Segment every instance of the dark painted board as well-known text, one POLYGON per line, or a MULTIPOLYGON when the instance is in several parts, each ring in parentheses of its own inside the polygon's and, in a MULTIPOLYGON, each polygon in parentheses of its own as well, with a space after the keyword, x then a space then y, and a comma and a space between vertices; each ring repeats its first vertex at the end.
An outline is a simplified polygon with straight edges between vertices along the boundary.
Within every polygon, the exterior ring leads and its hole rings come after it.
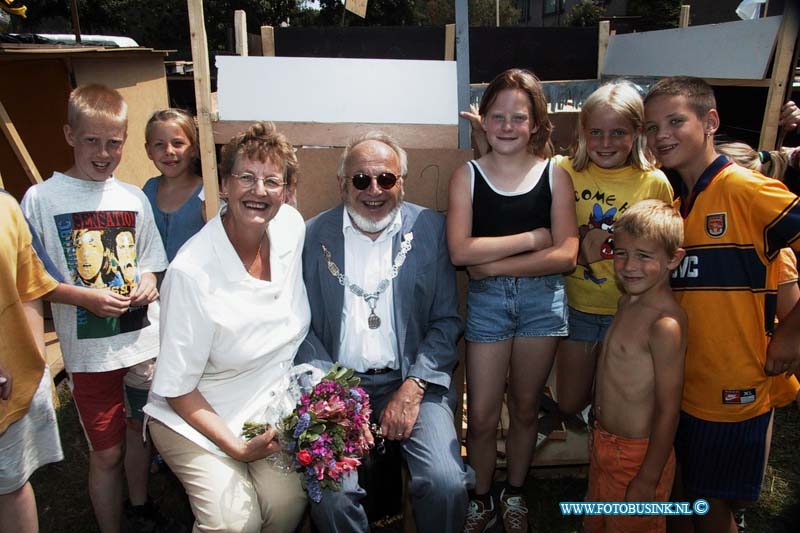
MULTIPOLYGON (((597 77, 598 28, 474 27, 470 31, 470 83, 488 82, 505 69, 518 67, 531 69, 543 80, 591 79, 597 77)), ((288 27, 275 29, 276 55, 294 57, 329 57, 440 60, 444 58, 444 27, 318 27, 312 28, 288 27)))

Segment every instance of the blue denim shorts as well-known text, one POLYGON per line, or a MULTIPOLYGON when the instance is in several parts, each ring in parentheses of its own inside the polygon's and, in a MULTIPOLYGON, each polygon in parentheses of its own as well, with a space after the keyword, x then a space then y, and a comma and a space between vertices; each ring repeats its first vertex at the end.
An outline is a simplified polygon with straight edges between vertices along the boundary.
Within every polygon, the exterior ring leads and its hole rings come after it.
POLYGON ((606 332, 614 319, 614 315, 607 315, 588 313, 584 313, 569 306, 569 340, 590 343, 602 343, 606 332))
POLYGON ((565 286, 563 276, 558 274, 538 277, 494 277, 477 280, 470 280, 467 301, 467 319, 465 339, 471 342, 496 342, 515 337, 566 336, 568 332, 568 317, 565 286))

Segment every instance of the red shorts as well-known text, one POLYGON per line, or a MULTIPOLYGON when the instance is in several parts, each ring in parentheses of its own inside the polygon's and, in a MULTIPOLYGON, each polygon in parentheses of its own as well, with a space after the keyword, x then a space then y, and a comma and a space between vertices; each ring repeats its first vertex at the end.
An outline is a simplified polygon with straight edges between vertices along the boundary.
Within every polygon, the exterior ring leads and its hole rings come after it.
MULTIPOLYGON (((596 422, 592 434, 592 444, 588 491, 585 500, 589 502, 625 502, 625 493, 630 482, 638 473, 648 448, 649 440, 624 438, 607 432, 596 422)), ((612 531, 617 532, 663 532, 666 528, 666 517, 662 515, 658 516, 639 516, 607 515, 605 516, 586 516, 584 520, 584 528, 586 532, 612 531)), ((669 501, 675 470, 675 455, 673 450, 670 454, 656 488, 655 501, 669 501)))
POLYGON ((70 375, 72 386, 72 393, 82 426, 91 450, 98 451, 110 448, 122 442, 125 436, 126 420, 123 379, 128 372, 128 367, 105 372, 77 372, 70 375))

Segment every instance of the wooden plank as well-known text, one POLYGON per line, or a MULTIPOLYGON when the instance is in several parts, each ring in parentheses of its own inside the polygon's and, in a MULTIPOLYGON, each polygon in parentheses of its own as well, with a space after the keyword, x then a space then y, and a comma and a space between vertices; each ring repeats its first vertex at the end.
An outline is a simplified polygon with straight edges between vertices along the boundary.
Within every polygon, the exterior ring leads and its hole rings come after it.
POLYGON ((678 28, 685 28, 689 26, 690 12, 691 5, 682 5, 680 9, 679 22, 678 28))
POLYGON ((736 21, 717 24, 617 35, 610 39, 603 70, 604 75, 653 76, 657 77, 679 75, 703 77, 763 80, 767 75, 771 53, 775 45, 782 17, 768 17, 764 19, 736 21))
POLYGON ((14 153, 31 183, 32 184, 42 183, 42 179, 40 174, 28 151, 18 133, 16 128, 1 101, 0 103, 0 126, 14 153))
POLYGON ((770 79, 754 80, 748 80, 729 78, 711 78, 705 77, 704 80, 711 85, 722 86, 760 87, 769 87, 770 83, 770 79))
POLYGON ((599 80, 602 72, 608 47, 610 33, 610 21, 602 21, 599 23, 598 34, 598 56, 597 77, 599 80))
POLYGON ((209 220, 215 216, 219 207, 219 193, 217 175, 216 155, 212 125, 213 113, 210 86, 210 72, 206 31, 204 25, 203 5, 202 0, 187 0, 190 28, 190 37, 194 69, 193 73, 197 111, 199 142, 199 152, 204 186, 206 219, 209 220))
POLYGON ((345 9, 357 15, 362 18, 366 18, 366 13, 368 0, 345 0, 345 9))
MULTIPOLYGON (((469 109, 470 99, 469 36, 468 2, 456 2, 456 30, 457 66, 458 110, 464 111, 469 109)), ((467 149, 471 148, 470 125, 468 120, 461 118, 458 123, 458 148, 467 149)))
MULTIPOLYGON (((374 130, 381 130, 395 137, 404 148, 456 148, 458 140, 458 130, 456 125, 398 124, 327 123, 295 122, 275 122, 277 129, 286 135, 293 144, 301 146, 344 147, 353 137, 374 130)), ((224 144, 238 133, 245 130, 253 121, 215 121, 213 125, 213 139, 216 144, 224 144)))
POLYGON ((445 27, 445 48, 444 61, 451 61, 455 60, 455 24, 447 24, 445 27))
POLYGON ((275 56, 275 51, 274 30, 272 26, 261 26, 260 30, 261 32, 262 52, 262 56, 275 56))
MULTIPOLYGON (((588 440, 588 431, 585 427, 580 429, 566 428, 566 438, 557 440, 548 438, 537 444, 531 466, 536 467, 566 465, 584 465, 589 463, 588 440)), ((506 454, 506 444, 505 439, 498 439, 497 444, 498 456, 496 465, 499 469, 507 467, 506 454)))
POLYGON ((244 56, 248 56, 248 46, 246 26, 246 12, 243 10, 234 10, 234 26, 235 48, 236 55, 244 56))
POLYGON ((759 143, 759 150, 772 150, 778 148, 776 144, 778 133, 780 109, 787 97, 792 85, 794 70, 794 56, 798 35, 798 10, 795 2, 788 2, 785 6, 783 18, 778 35, 766 104, 759 143))

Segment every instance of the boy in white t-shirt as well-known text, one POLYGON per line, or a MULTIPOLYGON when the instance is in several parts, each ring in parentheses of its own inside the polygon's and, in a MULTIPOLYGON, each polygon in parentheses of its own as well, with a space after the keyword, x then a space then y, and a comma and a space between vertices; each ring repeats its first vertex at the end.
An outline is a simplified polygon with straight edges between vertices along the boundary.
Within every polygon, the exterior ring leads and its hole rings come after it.
POLYGON ((127 106, 118 91, 99 85, 87 85, 71 92, 68 107, 68 122, 64 129, 66 139, 74 151, 74 165, 64 173, 56 172, 45 182, 30 188, 23 199, 23 210, 64 278, 75 285, 109 289, 129 302, 130 309, 120 317, 99 317, 83 307, 60 304, 53 305, 54 320, 77 409, 90 446, 89 491, 101 532, 117 532, 121 526, 124 463, 132 514, 152 514, 147 498, 147 479, 151 449, 142 442, 142 408, 145 403, 154 359, 158 352, 158 296, 155 273, 165 270, 167 261, 148 201, 140 189, 115 179, 113 173, 120 161, 127 130, 127 106))

